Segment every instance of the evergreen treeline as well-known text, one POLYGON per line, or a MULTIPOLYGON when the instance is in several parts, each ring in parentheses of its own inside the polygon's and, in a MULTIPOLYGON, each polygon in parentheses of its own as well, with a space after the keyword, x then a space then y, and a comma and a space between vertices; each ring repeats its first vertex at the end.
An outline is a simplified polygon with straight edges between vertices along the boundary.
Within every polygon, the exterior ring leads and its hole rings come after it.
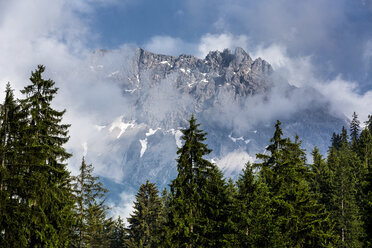
POLYGON ((0 109, 0 247, 109 247, 113 248, 194 247, 372 247, 372 116, 368 116, 365 128, 361 129, 357 114, 353 114, 349 129, 343 128, 339 134, 333 133, 327 156, 323 157, 315 146, 311 153, 312 161, 308 162, 299 137, 292 140, 283 136, 279 120, 275 125, 275 131, 265 152, 257 155, 258 162, 253 164, 247 163, 236 182, 230 179, 226 181, 218 167, 204 157, 212 152, 206 145, 206 133, 202 131, 194 116, 189 120, 189 127, 183 130, 183 146, 178 149, 177 167, 178 175, 160 194, 155 184, 146 181, 139 189, 134 204, 134 211, 127 220, 127 227, 120 217, 116 220, 109 218, 105 198, 107 191, 93 172, 93 166, 82 159, 79 175, 72 177, 66 168, 66 161, 71 155, 62 147, 68 140, 68 125, 62 123, 64 112, 52 108, 51 103, 58 90, 53 81, 41 78, 45 68, 40 65, 31 75, 31 84, 21 91, 25 98, 19 100, 15 99, 11 87, 7 84, 5 97, 0 109))

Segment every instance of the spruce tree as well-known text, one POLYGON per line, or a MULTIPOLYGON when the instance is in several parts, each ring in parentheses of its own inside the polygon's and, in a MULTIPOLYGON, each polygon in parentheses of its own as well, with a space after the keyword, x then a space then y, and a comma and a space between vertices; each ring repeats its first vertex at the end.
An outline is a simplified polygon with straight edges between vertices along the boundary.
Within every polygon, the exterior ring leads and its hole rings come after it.
POLYGON ((275 222, 276 218, 276 209, 274 208, 272 196, 268 186, 260 176, 256 184, 256 189, 253 195, 253 200, 251 204, 251 214, 254 218, 253 219, 251 229, 248 241, 250 246, 239 246, 242 247, 263 248, 280 247, 280 235, 281 235, 279 227, 275 222))
POLYGON ((196 124, 196 120, 193 115, 189 122, 189 128, 182 130, 183 134, 184 145, 176 152, 179 156, 177 160, 178 164, 177 167, 178 173, 177 178, 172 181, 171 186, 171 196, 170 213, 168 225, 169 241, 168 246, 177 247, 215 247, 215 245, 227 244, 226 232, 224 234, 225 227, 222 222, 226 221, 224 206, 226 206, 226 186, 222 177, 222 174, 215 165, 202 157, 209 154, 212 151, 202 142, 206 140, 206 133, 199 129, 199 124, 196 124))
POLYGON ((327 206, 331 214, 331 218, 335 221, 335 227, 338 237, 338 246, 343 247, 358 247, 361 245, 360 240, 363 236, 363 232, 362 228, 360 206, 358 202, 358 185, 360 185, 360 180, 357 174, 360 168, 360 163, 358 158, 354 152, 351 149, 348 143, 343 143, 342 147, 338 150, 331 148, 327 160, 328 166, 332 173, 330 192, 331 201, 327 206))
POLYGON ((268 186, 272 199, 272 206, 275 210, 273 216, 275 225, 279 228, 280 236, 277 245, 280 247, 314 247, 331 246, 332 238, 332 233, 330 233, 328 221, 328 216, 323 207, 316 201, 316 197, 311 191, 308 180, 309 176, 309 169, 305 166, 304 153, 300 147, 300 142, 293 143, 288 139, 283 139, 279 121, 276 122, 274 136, 271 140, 271 144, 267 148, 271 155, 259 154, 256 156, 263 162, 255 165, 261 168, 261 175, 264 181, 268 186))
POLYGON ((238 232, 238 244, 234 247, 250 247, 254 248, 263 247, 276 247, 279 237, 278 228, 274 227, 273 216, 274 209, 272 207, 271 197, 269 193, 268 189, 261 179, 256 177, 253 172, 253 166, 247 163, 237 182, 238 189, 236 199, 237 199, 235 212, 238 217, 235 219, 238 232))
POLYGON ((352 142, 356 142, 358 139, 360 131, 360 121, 358 119, 358 115, 354 111, 352 118, 352 120, 350 124, 350 137, 352 142))
POLYGON ((310 172, 311 170, 310 179, 310 183, 311 189, 316 195, 320 204, 324 205, 325 207, 329 206, 331 199, 332 185, 331 181, 332 173, 328 166, 328 164, 319 152, 319 149, 315 146, 312 152, 313 162, 310 166, 310 172))
POLYGON ((363 203, 363 212, 364 228, 365 234, 366 232, 365 242, 364 246, 369 248, 372 247, 372 166, 368 167, 368 172, 365 179, 365 183, 363 189, 364 189, 365 199, 363 203))
POLYGON ((23 163, 27 164, 28 167, 24 176, 24 182, 27 188, 28 195, 24 197, 29 207, 29 223, 26 227, 29 231, 28 246, 33 247, 59 247, 68 246, 70 242, 71 226, 74 221, 72 209, 74 204, 70 182, 70 175, 66 168, 66 160, 72 155, 67 152, 63 146, 68 140, 68 131, 69 125, 62 123, 63 116, 66 110, 58 111, 51 107, 52 102, 58 90, 55 86, 55 82, 50 79, 46 80, 41 77, 46 67, 40 65, 30 76, 31 84, 27 86, 20 92, 24 94, 25 99, 21 100, 22 109, 28 116, 27 128, 24 132, 26 137, 23 141, 27 149, 23 163))
POLYGON ((252 243, 253 243, 251 239, 256 235, 251 232, 253 231, 254 219, 258 216, 253 216, 253 210, 252 205, 255 199, 255 194, 257 190, 257 185, 254 178, 253 169, 249 162, 248 162, 243 170, 243 174, 239 178, 237 182, 238 190, 237 197, 237 208, 239 216, 238 220, 237 227, 239 234, 240 247, 251 247, 252 243))
POLYGON ((359 157, 361 162, 365 164, 363 165, 367 168, 371 166, 372 166, 372 135, 368 130, 366 127, 361 133, 360 138, 359 136, 358 144, 357 153, 359 157))
POLYGON ((159 193, 155 185, 155 184, 147 182, 141 185, 139 190, 136 196, 136 200, 134 203, 134 211, 127 220, 128 220, 127 237, 126 243, 129 248, 135 248, 139 247, 144 248, 152 248, 159 247, 158 231, 163 223, 161 222, 162 212, 162 202, 159 196, 159 193))
POLYGON ((366 126, 366 127, 372 136, 372 115, 368 115, 368 120, 365 122, 366 126))
POLYGON ((364 169, 363 174, 361 179, 362 181, 361 185, 362 191, 361 195, 360 200, 362 204, 361 208, 362 212, 362 216, 364 232, 366 234, 364 242, 365 247, 372 247, 372 136, 367 127, 362 131, 362 132, 358 141, 358 155, 363 166, 361 167, 364 169))
POLYGON ((200 236, 200 243, 202 247, 234 247, 234 236, 235 232, 234 224, 232 220, 231 212, 229 208, 231 205, 230 199, 228 195, 229 190, 223 177, 223 173, 213 163, 213 166, 209 173, 206 184, 206 190, 202 199, 201 198, 202 213, 199 219, 199 226, 203 227, 204 229, 200 236))
POLYGON ((28 221, 28 205, 24 198, 27 191, 23 178, 26 171, 26 167, 22 157, 25 152, 25 147, 23 143, 24 133, 26 125, 26 116, 21 110, 20 106, 14 97, 13 92, 8 82, 6 87, 4 103, 0 105, 0 156, 1 160, 0 167, 0 247, 23 247, 27 245, 27 235, 28 229, 26 228, 28 221))
POLYGON ((240 220, 240 205, 238 199, 238 189, 235 184, 231 177, 228 181, 227 186, 227 194, 226 199, 227 203, 225 207, 224 205, 224 210, 228 220, 226 224, 226 226, 228 229, 225 235, 226 239, 228 242, 230 247, 237 247, 241 244, 240 240, 239 233, 240 232, 238 224, 240 220))
POLYGON ((341 139, 339 134, 336 134, 335 131, 332 135, 331 140, 331 147, 335 147, 333 148, 338 149, 341 147, 341 139))
POLYGON ((109 245, 110 229, 112 221, 105 216, 108 208, 105 204, 105 196, 108 190, 104 188, 98 177, 93 175, 93 168, 92 164, 86 164, 84 156, 80 168, 80 174, 74 177, 73 178, 73 187, 76 200, 75 217, 77 220, 75 235, 76 238, 74 244, 75 246, 80 248, 85 247, 100 247, 109 245))
POLYGON ((88 205, 87 212, 86 222, 87 226, 85 236, 87 246, 85 247, 94 248, 109 247, 111 243, 110 237, 112 236, 111 230, 112 232, 112 225, 113 223, 111 218, 107 218, 106 207, 103 201, 95 199, 92 205, 88 205))
POLYGON ((125 243, 126 237, 126 232, 125 227, 123 221, 120 216, 119 216, 117 220, 115 220, 112 226, 112 228, 110 240, 110 248, 125 248, 127 247, 125 243))

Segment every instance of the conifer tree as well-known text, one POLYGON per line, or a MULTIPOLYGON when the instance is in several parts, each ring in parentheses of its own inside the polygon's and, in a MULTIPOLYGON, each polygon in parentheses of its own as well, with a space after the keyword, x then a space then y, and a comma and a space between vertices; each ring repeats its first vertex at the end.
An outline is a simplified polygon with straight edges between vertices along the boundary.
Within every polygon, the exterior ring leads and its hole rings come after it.
POLYGON ((200 243, 202 247, 234 247, 234 237, 235 231, 234 225, 229 207, 231 204, 228 194, 228 190, 229 190, 221 172, 216 165, 212 164, 212 168, 209 173, 206 183, 206 191, 201 201, 202 212, 199 221, 198 225, 204 228, 204 233, 201 233, 200 238, 200 243))
POLYGON ((366 126, 366 127, 372 136, 372 115, 368 115, 368 120, 365 122, 366 126))
POLYGON ((28 206, 24 199, 26 189, 22 179, 24 175, 26 167, 22 159, 22 155, 26 151, 23 142, 23 135, 26 123, 25 114, 21 111, 20 106, 16 101, 9 83, 6 87, 4 103, 0 106, 0 156, 1 160, 0 165, 0 247, 21 247, 26 246, 28 237, 26 228, 28 221, 27 211, 28 206))
POLYGON ((253 243, 251 239, 254 235, 252 232, 254 219, 257 216, 253 216, 253 210, 252 205, 255 199, 254 199, 257 188, 253 173, 253 167, 248 162, 243 170, 243 174, 239 178, 237 182, 238 190, 237 197, 238 203, 237 201, 238 208, 237 208, 239 215, 237 227, 239 234, 240 247, 251 247, 251 243, 253 243))
POLYGON ((312 152, 313 162, 310 166, 311 173, 310 180, 310 185, 312 190, 317 196, 319 203, 325 206, 329 206, 331 199, 332 186, 331 181, 332 175, 331 171, 328 166, 328 164, 319 152, 319 149, 315 146, 312 152))
POLYGON ((360 130, 360 121, 358 119, 358 115, 354 111, 352 118, 352 120, 350 124, 350 135, 351 141, 352 143, 357 141, 359 136, 360 130))
POLYGON ((110 229, 112 221, 106 217, 106 212, 108 208, 105 204, 105 196, 108 190, 104 188, 98 177, 93 175, 93 168, 92 164, 86 164, 84 156, 80 168, 80 174, 74 177, 73 178, 73 187, 76 199, 75 215, 77 220, 75 238, 76 236, 75 246, 80 248, 85 247, 100 247, 109 245, 110 229))
POLYGON ((309 172, 304 160, 304 153, 300 147, 300 142, 293 143, 288 139, 283 139, 279 121, 277 121, 274 136, 271 140, 271 144, 267 148, 271 155, 259 154, 256 156, 262 160, 262 163, 255 165, 261 168, 261 175, 269 188, 272 199, 272 208, 276 209, 273 214, 274 222, 277 228, 279 228, 280 236, 277 245, 280 247, 315 247, 330 246, 332 241, 332 233, 330 233, 328 222, 328 216, 321 205, 317 203, 315 195, 310 190, 309 182, 307 181, 309 172))
POLYGON ((263 248, 280 247, 280 230, 275 221, 276 217, 271 193, 266 183, 259 177, 256 185, 256 189, 253 196, 253 200, 251 204, 250 203, 252 213, 251 214, 254 218, 249 236, 249 246, 239 246, 242 247, 263 248))
POLYGON ((331 138, 331 147, 336 148, 334 149, 339 149, 341 146, 341 140, 340 135, 335 133, 334 131, 331 138))
POLYGON ((202 157, 212 152, 203 141, 206 140, 206 133, 199 129, 199 124, 196 124, 196 120, 193 115, 189 122, 189 129, 182 130, 183 134, 184 145, 176 152, 179 156, 177 160, 178 164, 177 168, 178 172, 178 177, 171 182, 171 204, 168 228, 169 236, 170 236, 168 245, 174 247, 213 247, 217 244, 221 247, 222 243, 227 245, 226 235, 222 233, 225 228, 222 222, 226 219, 225 210, 211 208, 223 208, 226 204, 226 187, 221 173, 216 166, 202 157), (212 228, 218 226, 217 230, 212 228), (212 195, 216 193, 215 197, 212 195))
POLYGON ((365 179, 365 183, 363 189, 364 189, 365 199, 363 203, 364 208, 363 209, 364 230, 366 234, 364 246, 369 248, 372 247, 372 166, 368 167, 368 172, 365 179))
POLYGON ((31 75, 31 84, 25 87, 21 92, 25 95, 25 99, 21 100, 22 110, 28 114, 28 121, 24 142, 27 149, 23 163, 27 164, 28 168, 24 177, 24 181, 26 185, 28 194, 24 199, 27 203, 29 207, 29 223, 27 226, 29 233, 28 246, 33 247, 59 247, 68 246, 70 239, 71 226, 74 221, 72 209, 74 204, 70 182, 70 175, 66 168, 66 160, 72 155, 67 152, 63 146, 68 140, 68 131, 69 125, 61 123, 65 111, 57 111, 51 107, 52 102, 58 90, 55 86, 55 82, 50 79, 46 80, 41 77, 46 67, 40 65, 31 75))
POLYGON ((335 229, 338 235, 338 246, 343 247, 360 247, 360 240, 363 236, 363 232, 361 224, 361 217, 360 206, 358 203, 358 186, 360 183, 357 173, 360 168, 360 163, 358 158, 354 152, 351 149, 348 143, 343 143, 342 147, 338 150, 331 148, 328 157, 327 162, 332 174, 331 183, 330 202, 327 206, 331 214, 331 218, 335 221, 335 229))
POLYGON ((226 199, 227 203, 224 207, 225 214, 228 216, 228 221, 226 224, 226 228, 228 229, 225 235, 226 239, 228 242, 230 247, 239 247, 241 242, 240 241, 239 232, 240 232, 238 224, 240 220, 240 205, 238 199, 238 189, 235 184, 231 177, 228 181, 227 186, 227 194, 226 199))
POLYGON ((159 247, 158 231, 163 223, 161 223, 162 219, 162 203, 157 189, 154 183, 150 183, 147 179, 146 183, 141 185, 139 190, 136 196, 136 200, 134 203, 134 211, 128 219, 127 238, 126 243, 129 248, 135 248, 139 247, 144 248, 152 248, 159 247))
POLYGON ((111 242, 109 247, 112 248, 125 248, 127 247, 125 243, 126 237, 126 232, 125 227, 123 221, 120 216, 119 216, 117 220, 115 220, 112 226, 111 236, 110 238, 111 242))
POLYGON ((359 136, 358 144, 357 153, 359 157, 361 162, 364 163, 365 168, 372 166, 372 135, 368 130, 366 127, 361 133, 360 138, 359 136))
POLYGON ((261 179, 261 178, 256 179, 253 170, 253 166, 247 163, 237 182, 238 191, 237 192, 237 206, 236 211, 237 215, 236 222, 238 233, 238 245, 235 247, 276 247, 279 236, 278 228, 274 227, 273 216, 274 209, 272 207, 271 197, 269 193, 268 189, 261 179))
POLYGON ((367 247, 372 247, 372 136, 367 127, 362 131, 362 132, 358 141, 358 149, 357 153, 363 166, 362 165, 363 170, 361 178, 362 183, 361 184, 362 192, 361 196, 358 200, 362 202, 362 207, 361 205, 363 225, 365 235, 364 246, 367 247))
POLYGON ((94 248, 109 247, 111 243, 110 237, 112 236, 111 230, 112 232, 112 225, 113 223, 111 218, 107 218, 106 209, 108 208, 104 205, 104 201, 95 199, 92 205, 88 205, 86 222, 87 226, 86 231, 85 238, 87 246, 85 247, 94 248))

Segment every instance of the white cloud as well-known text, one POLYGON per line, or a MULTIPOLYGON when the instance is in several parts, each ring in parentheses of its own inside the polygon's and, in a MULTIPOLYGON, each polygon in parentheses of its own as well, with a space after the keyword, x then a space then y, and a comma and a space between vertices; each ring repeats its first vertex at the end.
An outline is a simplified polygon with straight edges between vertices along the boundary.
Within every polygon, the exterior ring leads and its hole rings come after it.
POLYGON ((144 44, 144 48, 149 51, 155 53, 163 54, 168 55, 173 55, 178 56, 179 54, 192 53, 193 47, 193 45, 184 41, 181 39, 168 36, 153 36, 149 41, 144 44))
POLYGON ((126 192, 122 192, 120 195, 120 200, 118 204, 110 203, 109 204, 111 208, 111 214, 114 219, 116 219, 120 216, 122 218, 125 225, 127 224, 127 218, 130 217, 130 214, 133 213, 134 208, 133 207, 133 203, 135 200, 135 195, 131 194, 129 194, 126 192))
POLYGON ((252 53, 252 57, 255 58, 260 57, 270 63, 273 67, 277 74, 284 78, 292 85, 299 87, 308 85, 315 80, 315 74, 313 64, 312 66, 311 56, 304 56, 290 57, 287 52, 287 48, 282 45, 276 44, 272 44, 268 46, 264 46, 260 45, 256 47, 252 53))
POLYGON ((241 47, 247 51, 249 39, 246 35, 234 35, 230 33, 219 33, 215 34, 207 33, 201 37, 199 41, 195 43, 191 43, 183 40, 179 38, 168 36, 156 36, 152 37, 149 41, 144 44, 145 49, 151 52, 169 55, 173 55, 177 56, 181 54, 191 54, 195 56, 200 58, 204 58, 210 51, 215 51, 217 50, 222 51, 227 48, 232 50, 237 47, 241 47))
MULTIPOLYGON (((372 113, 369 107, 372 103, 372 91, 368 91, 363 93, 358 92, 359 83, 346 80, 344 80, 341 74, 334 78, 329 80, 326 80, 320 77, 314 65, 311 56, 302 56, 290 57, 287 53, 286 47, 274 44, 265 47, 261 46, 258 46, 253 53, 253 57, 261 57, 271 63, 277 74, 286 80, 291 84, 300 87, 309 87, 318 90, 330 103, 334 114, 338 115, 343 114, 350 118, 355 110, 362 121, 365 121, 368 115, 372 113)), ((371 56, 369 49, 369 44, 367 44, 365 53, 366 57, 371 56)), ((294 99, 292 103, 294 103, 298 100, 294 99)))
MULTIPOLYGON (((134 49, 128 46, 124 46, 106 56, 102 56, 98 53, 92 54, 85 41, 94 39, 90 32, 87 24, 80 14, 81 12, 90 13, 95 7, 96 1, 79 1, 57 0, 52 2, 45 0, 30 1, 24 0, 10 1, 4 9, 0 9, 1 20, 0 25, 0 35, 1 39, 0 46, 0 98, 4 97, 5 82, 10 81, 17 97, 22 97, 18 91, 29 83, 30 72, 35 69, 38 64, 46 64, 46 71, 43 78, 52 78, 60 89, 53 104, 58 109, 68 109, 63 122, 72 124, 70 131, 70 140, 66 147, 74 155, 69 164, 69 169, 76 174, 82 155, 93 156, 95 152, 99 154, 108 150, 106 145, 109 140, 101 137, 95 126, 110 123, 118 116, 130 111, 126 106, 128 102, 124 99, 118 86, 118 79, 124 75, 115 75, 115 77, 107 77, 111 73, 120 69, 124 74, 132 68, 127 62, 134 54, 134 49), (97 69, 92 72, 91 67, 97 69)), ((94 164, 97 172, 102 174, 104 165, 99 161, 94 164)), ((119 172, 114 176, 120 176, 119 172)))
POLYGON ((251 156, 246 152, 237 150, 229 153, 222 157, 222 158, 215 160, 215 162, 219 168, 223 171, 226 177, 229 177, 232 173, 241 172, 241 171, 244 167, 244 165, 248 162, 252 163, 254 162, 256 158, 251 156))
POLYGON ((198 57, 203 58, 211 51, 216 51, 214 50, 222 51, 227 48, 232 49, 237 48, 235 47, 240 47, 246 50, 247 50, 249 40, 247 36, 243 35, 234 36, 234 35, 228 33, 216 34, 210 34, 208 33, 201 37, 200 43, 198 45, 198 51, 197 55, 198 57))
POLYGON ((368 119, 368 115, 372 114, 370 107, 372 104, 372 91, 368 91, 362 94, 358 92, 358 85, 356 82, 352 82, 344 80, 340 75, 334 79, 328 82, 318 82, 314 87, 325 95, 327 99, 329 99, 332 105, 331 105, 334 111, 339 112, 341 111, 350 119, 354 111, 356 111, 362 124, 368 119))

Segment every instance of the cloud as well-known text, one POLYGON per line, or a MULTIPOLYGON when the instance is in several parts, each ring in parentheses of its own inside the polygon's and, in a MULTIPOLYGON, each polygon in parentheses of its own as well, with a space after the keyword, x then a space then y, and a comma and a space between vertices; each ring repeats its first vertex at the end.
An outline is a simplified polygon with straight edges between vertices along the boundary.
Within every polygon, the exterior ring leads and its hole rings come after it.
POLYGON ((198 45, 198 53, 196 56, 203 58, 211 51, 213 51, 217 50, 222 51, 227 48, 232 49, 238 47, 240 47, 248 51, 247 47, 248 41, 248 37, 244 35, 241 35, 235 36, 229 33, 214 34, 210 34, 208 33, 201 37, 200 43, 198 45))
POLYGON ((244 167, 244 165, 248 162, 253 163, 256 159, 248 154, 246 151, 241 151, 237 150, 227 154, 221 158, 214 161, 217 165, 224 173, 225 177, 228 178, 232 176, 233 174, 236 175, 240 173, 244 167))
MULTIPOLYGON (((316 63, 311 56, 300 56, 290 57, 287 52, 287 48, 277 44, 273 44, 269 46, 258 46, 253 53, 254 57, 260 56, 273 65, 276 74, 287 81, 292 85, 299 87, 313 88, 322 95, 323 95, 325 100, 329 101, 334 114, 337 115, 343 114, 350 118, 355 110, 362 121, 366 121, 367 117, 371 112, 370 108, 372 101, 372 90, 361 92, 359 83, 355 81, 346 80, 341 73, 329 79, 323 78, 317 67, 314 64, 316 63)), ((303 99, 304 96, 299 95, 299 99, 303 99)), ((365 52, 368 56, 368 51, 365 52)))
POLYGON ((108 202, 111 209, 111 216, 115 219, 116 219, 120 216, 123 220, 124 224, 127 225, 127 220, 126 218, 130 216, 130 214, 134 212, 133 204, 135 200, 135 196, 133 194, 129 194, 126 192, 122 192, 120 195, 120 199, 118 204, 108 202))
POLYGON ((230 33, 236 36, 242 34, 250 37, 249 43, 255 46, 262 44, 266 46, 273 44, 285 46, 290 57, 312 57, 318 74, 323 77, 334 77, 340 73, 347 72, 347 80, 356 81, 362 86, 368 87, 372 77, 370 73, 366 74, 371 68, 372 64, 365 65, 363 56, 365 46, 372 36, 372 30, 368 28, 372 25, 372 19, 368 18, 371 14, 371 1, 355 1, 341 0, 336 3, 332 0, 297 1, 293 0, 273 0, 255 1, 233 0, 224 1, 218 0, 212 4, 208 1, 187 0, 186 13, 190 16, 190 20, 196 29, 204 28, 204 33, 230 33), (202 20, 205 25, 198 23, 202 20))
MULTIPOLYGON (((125 45, 103 56, 104 51, 92 53, 86 41, 94 38, 90 31, 86 20, 82 17, 81 12, 88 13, 93 12, 96 1, 75 1, 57 0, 52 3, 44 0, 31 1, 11 1, 5 8, 0 10, 1 21, 0 26, 0 35, 2 39, 0 46, 0 97, 4 97, 5 82, 10 81, 15 91, 17 97, 22 97, 18 91, 29 83, 30 72, 35 69, 38 64, 46 64, 46 71, 43 78, 52 78, 60 89, 54 101, 54 106, 58 109, 68 109, 63 122, 72 124, 70 131, 71 138, 67 147, 74 155, 69 164, 71 172, 76 172, 79 165, 81 157, 84 153, 83 144, 87 144, 87 152, 88 156, 101 148, 101 152, 106 150, 105 146, 109 140, 101 138, 96 129, 96 125, 101 125, 113 120, 124 113, 128 113, 128 100, 122 97, 119 82, 132 68, 128 62, 135 53, 135 48, 125 45), (115 72, 119 71, 123 74, 111 75, 115 72), (95 144, 95 150, 90 146, 91 142, 95 144)), ((97 171, 102 171, 103 164, 95 164, 97 171)))
POLYGON ((318 82, 315 86, 331 103, 332 108, 334 112, 338 112, 342 111, 347 117, 351 118, 354 111, 357 112, 362 124, 367 121, 368 117, 372 112, 369 106, 372 106, 372 90, 362 93, 358 92, 358 85, 356 82, 352 82, 345 80, 340 76, 338 76, 331 81, 322 83, 318 82))
POLYGON ((191 54, 195 56, 200 58, 204 58, 210 51, 217 51, 215 50, 223 51, 225 48, 234 50, 238 46, 248 51, 249 39, 246 35, 234 35, 230 33, 207 33, 202 35, 198 41, 194 43, 191 43, 176 37, 166 36, 157 36, 151 37, 149 41, 144 44, 145 49, 151 52, 169 55, 177 56, 181 54, 191 54))
POLYGON ((184 41, 181 39, 168 36, 154 36, 147 42, 143 45, 145 49, 151 52, 161 54, 178 56, 179 54, 183 54, 192 53, 193 51, 193 45, 184 41))

